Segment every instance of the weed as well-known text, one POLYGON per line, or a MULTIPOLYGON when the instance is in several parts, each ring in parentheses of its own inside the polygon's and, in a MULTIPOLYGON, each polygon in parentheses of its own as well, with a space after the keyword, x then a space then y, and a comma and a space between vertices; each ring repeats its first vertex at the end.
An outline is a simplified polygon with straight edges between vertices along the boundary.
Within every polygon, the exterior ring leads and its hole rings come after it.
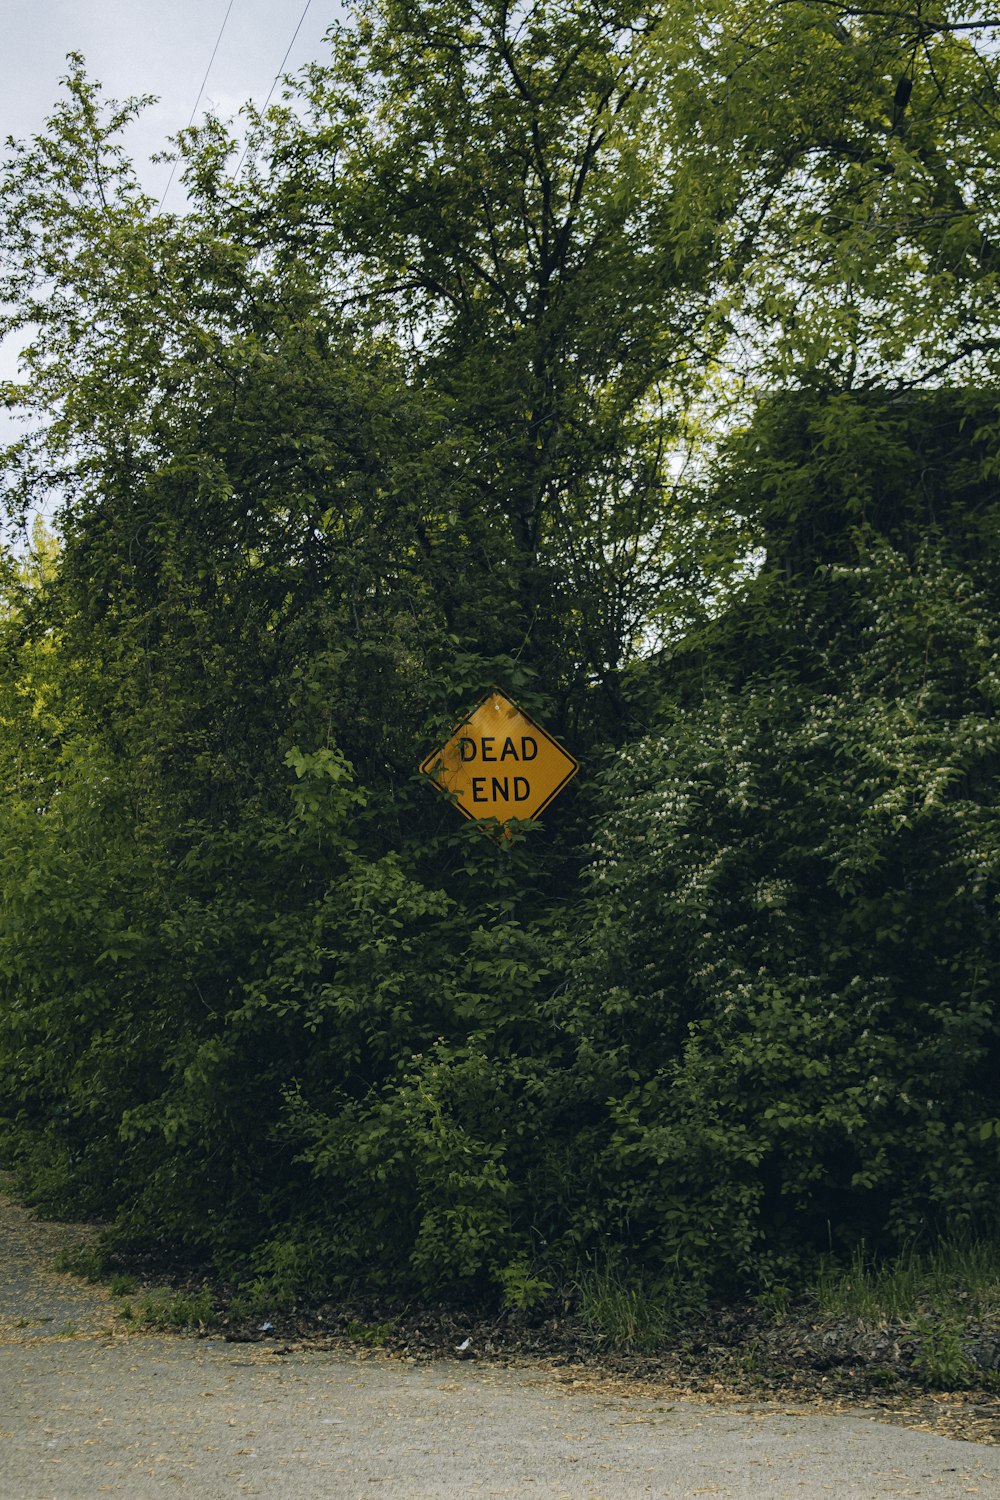
POLYGON ((266 1315, 271 1305, 268 1287, 262 1280, 242 1286, 229 1300, 226 1312, 228 1321, 233 1324, 241 1324, 266 1315))
POLYGON ((780 1320, 786 1316, 792 1301, 792 1292, 790 1287, 783 1283, 774 1283, 758 1293, 756 1300, 759 1307, 776 1320, 780 1320))
POLYGON ((131 1316, 136 1320, 159 1329, 203 1328, 216 1321, 214 1301, 207 1288, 195 1293, 151 1293, 140 1300, 137 1309, 132 1309, 131 1316))
POLYGON ((110 1269, 109 1257, 106 1251, 98 1246, 78 1246, 61 1250, 55 1260, 55 1270, 81 1277, 92 1283, 97 1283, 106 1280, 110 1269))
POLYGON ((928 1318, 921 1321, 919 1329, 919 1346, 914 1361, 914 1368, 926 1386, 933 1389, 946 1390, 964 1389, 974 1382, 976 1372, 974 1364, 968 1359, 962 1345, 960 1328, 953 1320, 928 1318))
POLYGON ((648 1286, 639 1281, 628 1281, 616 1267, 606 1264, 587 1268, 581 1275, 578 1282, 580 1312, 584 1321, 600 1341, 629 1351, 652 1352, 663 1344, 677 1328, 678 1312, 676 1301, 662 1290, 648 1286))
POLYGON ((138 1286, 138 1278, 129 1274, 117 1274, 111 1279, 110 1290, 112 1295, 118 1297, 128 1296, 135 1292, 138 1286))
POLYGON ((766 1361, 762 1354, 761 1346, 755 1341, 751 1341, 743 1347, 737 1356, 735 1362, 744 1375, 755 1379, 761 1377, 764 1373, 766 1361))
POLYGON ((879 1262, 867 1254, 863 1245, 856 1249, 848 1268, 828 1267, 821 1272, 814 1289, 820 1312, 829 1317, 854 1317, 874 1322, 887 1321, 909 1322, 931 1312, 954 1318, 981 1318, 1000 1308, 1000 1240, 955 1235, 922 1252, 912 1245, 890 1261, 879 1262))
POLYGON ((528 1260, 522 1256, 498 1273, 503 1290, 503 1306, 527 1313, 544 1302, 552 1290, 552 1283, 535 1274, 528 1260))
POLYGON ((391 1319, 381 1324, 367 1325, 357 1321, 349 1322, 346 1329, 347 1336, 353 1341, 367 1347, 375 1348, 384 1346, 395 1324, 395 1320, 391 1319))

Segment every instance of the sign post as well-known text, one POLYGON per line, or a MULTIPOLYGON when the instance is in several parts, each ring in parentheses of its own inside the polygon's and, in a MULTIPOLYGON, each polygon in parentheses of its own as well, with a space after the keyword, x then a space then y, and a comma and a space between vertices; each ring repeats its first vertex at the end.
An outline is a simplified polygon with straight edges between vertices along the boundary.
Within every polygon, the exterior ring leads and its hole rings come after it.
POLYGON ((445 743, 422 762, 420 769, 442 793, 446 794, 465 817, 475 820, 495 819, 499 824, 536 819, 575 775, 580 764, 512 700, 497 689, 492 691, 462 720, 445 743))

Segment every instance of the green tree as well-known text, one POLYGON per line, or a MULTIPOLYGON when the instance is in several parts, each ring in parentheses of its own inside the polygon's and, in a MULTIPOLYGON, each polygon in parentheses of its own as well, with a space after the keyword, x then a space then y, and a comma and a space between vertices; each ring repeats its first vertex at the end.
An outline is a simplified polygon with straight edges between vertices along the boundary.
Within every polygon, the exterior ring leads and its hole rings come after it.
POLYGON ((997 211, 991 184, 997 168, 998 14, 989 4, 972 13, 947 3, 901 0, 877 3, 799 3, 721 7, 717 78, 693 139, 698 172, 731 173, 733 158, 755 157, 754 178, 724 230, 727 254, 745 266, 738 286, 728 275, 736 366, 746 368, 749 345, 755 390, 820 381, 829 389, 991 384, 996 375, 997 211))
MULTIPOLYGON (((724 789, 687 812, 714 839, 730 811, 727 714, 756 715, 762 694, 748 642, 789 655, 762 719, 785 716, 788 741, 767 777, 812 754, 809 681, 834 641, 851 713, 839 755, 859 755, 868 706, 888 680, 881 657, 851 648, 884 603, 913 672, 913 614, 974 562, 977 593, 947 639, 982 613, 989 506, 921 590, 899 586, 894 562, 842 617, 780 584, 829 562, 856 570, 880 525, 872 457, 893 434, 884 406, 842 399, 845 388, 989 368, 989 203, 981 186, 993 154, 990 47, 946 12, 788 4, 757 11, 591 4, 373 3, 331 34, 332 52, 253 127, 245 166, 229 129, 211 118, 179 141, 188 208, 167 216, 143 195, 117 141, 140 101, 109 105, 73 57, 64 96, 42 137, 12 146, 0 189, 0 331, 28 331, 24 382, 5 393, 34 423, 6 453, 4 503, 15 522, 55 499, 62 545, 58 568, 26 589, 11 565, 0 696, 6 821, 0 833, 0 1059, 7 1138, 34 1189, 116 1213, 133 1233, 189 1246, 311 1292, 363 1276, 421 1285, 518 1285, 538 1244, 565 1258, 638 1224, 653 1260, 710 1201, 713 1224, 739 1199, 718 1264, 750 1254, 765 1211, 757 1168, 781 1135, 732 1082, 738 1049, 688 1048, 686 1025, 709 1029, 718 995, 700 1011, 684 920, 736 911, 734 945, 758 943, 742 907, 669 900, 674 875, 662 849, 628 850, 635 910, 581 901, 578 875, 594 819, 595 778, 573 784, 548 826, 501 852, 419 784, 415 765, 475 694, 496 680, 562 730, 587 766, 677 703, 697 711, 691 736, 630 750, 656 779, 673 756, 724 789), (668 1070, 681 1097, 704 1101, 725 1073, 731 1115, 703 1123, 701 1164, 725 1158, 716 1199, 693 1170, 662 1209, 657 1117, 668 1070), (669 950, 692 989, 670 994, 664 1045, 627 1054, 605 1030, 619 987, 632 1020, 652 997, 635 954, 661 952, 641 894, 678 919, 669 950), (783 437, 782 383, 834 390, 783 437), (731 452, 744 482, 710 480, 731 452), (671 657, 647 661, 655 633, 672 639, 671 657), (757 404, 758 420, 734 438, 734 417, 757 404), (587 974, 567 958, 586 938, 587 974)), ((877 899, 856 931, 835 883, 825 926, 803 892, 773 991, 785 1004, 801 969, 820 1036, 821 962, 884 929, 877 899)), ((875 729, 919 791, 928 769, 905 730, 910 678, 875 729)), ((803 849, 836 798, 836 772, 820 757, 799 809, 803 849)), ((967 902, 950 940, 963 1026, 972 1010, 967 902)), ((960 683, 940 722, 973 732, 969 662, 960 683)), ((977 483, 992 472, 995 418, 977 407, 977 483)), ((908 1173, 915 1137, 859 1171, 908 1173)), ((799 1155, 794 1192, 810 1193, 817 1158, 799 1155)), ((631 798, 626 759, 608 773, 613 795, 631 798)), ((921 991, 909 1036, 932 1034, 921 991)))
POLYGON ((565 1008, 590 1085, 576 1119, 618 1231, 655 1270, 672 1257, 695 1277, 783 1276, 833 1247, 890 1247, 962 1223, 993 1228, 997 1181, 993 1095, 1000 1040, 994 999, 997 969, 997 610, 995 437, 977 424, 970 393, 926 392, 902 402, 875 395, 776 398, 738 447, 724 484, 732 502, 757 512, 769 555, 743 597, 666 659, 642 667, 655 728, 622 751, 605 774, 606 811, 594 843, 591 928, 565 1008))

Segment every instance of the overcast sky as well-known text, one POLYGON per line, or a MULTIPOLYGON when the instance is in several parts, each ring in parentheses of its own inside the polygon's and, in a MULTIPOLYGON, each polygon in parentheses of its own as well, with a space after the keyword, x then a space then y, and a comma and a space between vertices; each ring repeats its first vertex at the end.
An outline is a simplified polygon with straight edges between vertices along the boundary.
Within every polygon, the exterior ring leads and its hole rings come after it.
MULTIPOLYGON (((248 97, 262 105, 306 7, 306 0, 231 0, 167 0, 6 0, 1 45, 3 87, 0 91, 0 139, 30 135, 41 130, 59 91, 59 80, 66 70, 66 53, 83 52, 89 72, 114 97, 154 94, 161 101, 150 109, 129 141, 148 191, 159 199, 169 179, 170 166, 149 164, 148 157, 188 122, 217 41, 218 46, 198 112, 210 105, 221 113, 235 113, 248 97)), ((323 35, 340 10, 338 0, 311 0, 284 69, 291 72, 324 52, 323 35)))

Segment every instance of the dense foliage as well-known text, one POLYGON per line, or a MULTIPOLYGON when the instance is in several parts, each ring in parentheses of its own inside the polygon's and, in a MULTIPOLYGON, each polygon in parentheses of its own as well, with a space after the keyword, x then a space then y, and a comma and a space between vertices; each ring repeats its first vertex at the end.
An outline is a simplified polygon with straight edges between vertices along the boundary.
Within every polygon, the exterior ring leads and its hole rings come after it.
POLYGON ((997 150, 993 33, 945 10, 796 3, 771 8, 428 4, 373 0, 343 26, 281 107, 252 120, 246 168, 229 126, 211 118, 180 141, 188 209, 166 216, 143 195, 115 140, 139 102, 107 107, 77 58, 45 137, 11 147, 1 193, 5 327, 28 330, 24 381, 6 394, 29 424, 6 454, 4 502, 12 526, 50 502, 60 531, 5 554, 0 687, 0 1122, 4 1151, 38 1199, 111 1216, 130 1241, 185 1250, 296 1297, 359 1284, 531 1301, 595 1260, 703 1290, 791 1275, 819 1253, 991 1214, 997 1187, 997 660, 998 409, 990 388, 997 281, 987 169, 997 150), (416 765, 492 681, 564 736, 586 769, 543 820, 499 846, 421 785, 416 765))
POLYGON ((789 492, 810 469, 806 444, 830 423, 829 403, 795 402, 751 460, 740 454, 742 484, 750 467, 774 550, 743 604, 718 621, 711 639, 714 683, 704 687, 704 641, 689 662, 679 650, 656 728, 623 751, 602 780, 610 811, 598 832, 590 874, 595 924, 580 971, 581 996, 574 1023, 608 1108, 597 1153, 606 1192, 626 1216, 637 1242, 697 1264, 707 1254, 753 1273, 853 1241, 876 1246, 991 1218, 997 1189, 997 1112, 1000 856, 996 787, 1000 768, 997 498, 993 484, 961 485, 976 444, 953 444, 955 401, 938 397, 897 413, 844 401, 837 418, 841 431, 881 430, 881 448, 833 466, 828 447, 797 513, 789 492), (883 531, 847 518, 876 471, 883 531), (806 575, 793 566, 804 528, 810 538, 806 575), (800 460, 793 478, 786 466, 790 440, 800 460))

